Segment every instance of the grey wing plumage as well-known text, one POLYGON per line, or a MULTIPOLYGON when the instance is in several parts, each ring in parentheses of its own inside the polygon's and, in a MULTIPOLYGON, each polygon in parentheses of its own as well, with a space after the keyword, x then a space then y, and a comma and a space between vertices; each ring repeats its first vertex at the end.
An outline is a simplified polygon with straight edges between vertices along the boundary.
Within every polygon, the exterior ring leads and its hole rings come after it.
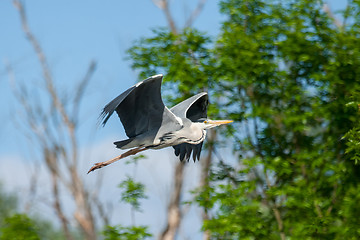
POLYGON ((193 153, 193 159, 194 163, 195 161, 200 159, 200 155, 203 143, 204 142, 200 142, 202 143, 196 144, 183 143, 172 147, 175 149, 175 155, 178 156, 182 162, 185 158, 188 162, 189 161, 191 153, 193 153))
POLYGON ((147 131, 155 129, 159 129, 164 119, 167 121, 177 121, 175 117, 165 106, 161 98, 161 84, 163 76, 160 74, 149 78, 135 85, 124 92, 105 106, 100 116, 103 120, 103 124, 104 126, 114 111, 116 111, 124 127, 126 134, 129 138, 132 138, 147 131))
MULTIPOLYGON (((204 92, 187 99, 170 109, 176 116, 183 118, 187 118, 193 121, 197 121, 200 119, 205 118, 206 120, 207 116, 208 96, 206 92, 204 92)), ((183 143, 172 147, 175 149, 175 155, 179 157, 181 161, 185 160, 189 160, 191 153, 193 154, 193 159, 195 163, 196 159, 200 160, 200 155, 203 143, 203 142, 198 143, 200 144, 195 144, 183 143)))
POLYGON ((174 113, 177 116, 183 118, 187 118, 191 120, 192 121, 196 121, 202 118, 207 118, 208 95, 206 92, 202 92, 187 99, 181 102, 170 109, 170 111, 174 113))

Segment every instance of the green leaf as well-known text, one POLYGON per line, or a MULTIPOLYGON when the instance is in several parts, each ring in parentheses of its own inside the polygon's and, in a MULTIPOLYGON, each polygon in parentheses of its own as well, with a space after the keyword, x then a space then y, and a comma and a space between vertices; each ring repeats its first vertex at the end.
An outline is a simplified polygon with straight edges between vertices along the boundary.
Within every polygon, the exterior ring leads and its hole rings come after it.
POLYGON ((142 183, 138 182, 136 182, 130 177, 126 177, 128 178, 119 184, 119 188, 123 190, 121 194, 121 201, 122 201, 131 205, 135 210, 140 211, 141 211, 140 206, 140 200, 142 199, 146 199, 147 197, 145 194, 145 187, 142 183))

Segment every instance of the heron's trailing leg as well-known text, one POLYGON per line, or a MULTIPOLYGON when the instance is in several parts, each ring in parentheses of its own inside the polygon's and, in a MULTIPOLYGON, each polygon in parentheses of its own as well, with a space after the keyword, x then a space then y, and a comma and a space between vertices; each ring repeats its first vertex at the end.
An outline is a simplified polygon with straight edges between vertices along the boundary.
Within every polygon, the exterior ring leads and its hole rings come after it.
POLYGON ((143 147, 139 147, 130 150, 112 159, 107 161, 96 163, 95 163, 93 167, 92 166, 88 172, 89 173, 97 169, 99 169, 110 164, 115 162, 119 160, 128 156, 137 154, 137 153, 148 149, 143 147))

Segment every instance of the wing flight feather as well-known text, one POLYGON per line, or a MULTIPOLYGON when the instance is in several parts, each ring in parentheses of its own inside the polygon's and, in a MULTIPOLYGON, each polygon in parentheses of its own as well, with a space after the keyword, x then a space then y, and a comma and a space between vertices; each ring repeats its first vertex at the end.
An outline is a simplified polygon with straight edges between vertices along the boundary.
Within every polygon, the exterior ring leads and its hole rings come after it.
POLYGON ((161 96, 161 84, 163 75, 156 75, 136 84, 118 96, 105 106, 100 116, 103 121, 102 123, 104 126, 114 111, 116 111, 124 127, 127 136, 131 138, 150 130, 154 130, 159 129, 163 122, 174 122, 178 124, 178 122, 175 115, 168 110, 163 103, 161 96))
MULTIPOLYGON (((183 118, 187 118, 194 122, 207 117, 208 96, 206 92, 204 92, 187 99, 171 108, 170 111, 174 113, 177 116, 183 118)), ((181 161, 186 160, 188 161, 192 152, 194 163, 196 160, 200 160, 200 155, 203 143, 203 142, 196 144, 183 143, 172 147, 175 149, 175 155, 179 157, 181 161)))

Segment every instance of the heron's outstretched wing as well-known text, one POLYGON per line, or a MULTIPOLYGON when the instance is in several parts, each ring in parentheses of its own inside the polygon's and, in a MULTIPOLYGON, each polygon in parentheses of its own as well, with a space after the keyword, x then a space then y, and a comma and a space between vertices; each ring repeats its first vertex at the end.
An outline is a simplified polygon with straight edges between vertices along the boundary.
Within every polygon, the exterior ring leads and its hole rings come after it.
POLYGON ((178 123, 176 116, 167 109, 163 103, 161 96, 161 84, 163 75, 156 75, 136 84, 121 94, 105 106, 100 116, 103 120, 103 124, 104 126, 114 111, 116 111, 124 127, 127 136, 131 138, 150 130, 159 129, 163 121, 167 122, 170 121, 178 123))
POLYGON ((177 116, 181 118, 187 118, 194 122, 202 118, 207 118, 207 116, 208 96, 206 92, 202 92, 187 99, 181 102, 170 109, 170 111, 174 113, 177 116))
MULTIPOLYGON (((180 103, 170 109, 176 116, 183 118, 187 118, 194 122, 202 118, 207 118, 208 94, 205 92, 196 95, 187 99, 180 103)), ((202 143, 196 144, 183 143, 172 147, 175 149, 175 155, 179 157, 181 161, 185 160, 189 160, 191 153, 193 154, 193 159, 195 163, 196 159, 200 160, 200 155, 203 143, 204 142, 200 142, 202 143)))

